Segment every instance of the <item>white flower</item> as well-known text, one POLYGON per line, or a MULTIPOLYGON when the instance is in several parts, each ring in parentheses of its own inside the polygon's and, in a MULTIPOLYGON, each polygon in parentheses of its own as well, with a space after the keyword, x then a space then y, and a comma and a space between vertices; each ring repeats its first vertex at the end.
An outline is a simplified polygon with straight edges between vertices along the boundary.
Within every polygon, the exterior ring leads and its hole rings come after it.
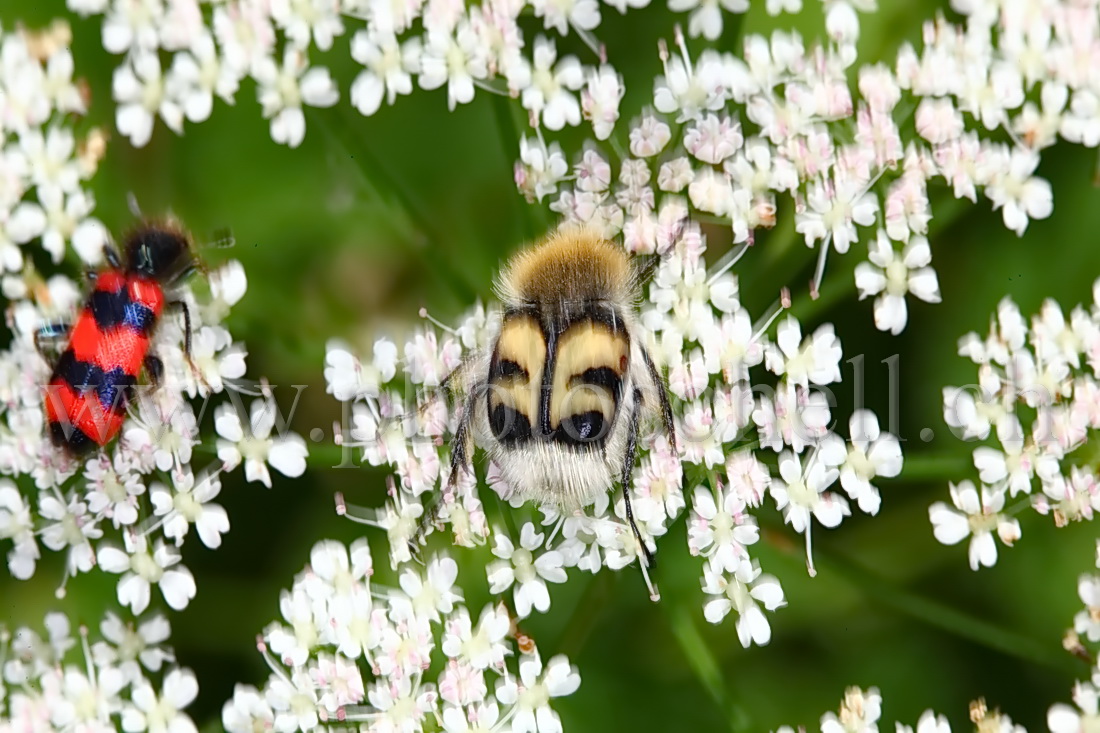
POLYGON ((354 59, 366 67, 355 79, 351 88, 351 102, 361 114, 369 116, 378 110, 384 97, 387 103, 393 105, 398 95, 409 95, 412 90, 412 78, 410 72, 419 50, 419 46, 410 42, 401 46, 392 31, 387 31, 372 25, 368 29, 357 31, 351 41, 351 52, 354 59))
POLYGON ((216 474, 200 476, 196 486, 196 476, 190 471, 177 471, 172 474, 175 491, 170 490, 162 484, 154 483, 150 491, 150 499, 154 507, 154 515, 164 517, 164 536, 175 541, 177 546, 181 545, 192 524, 194 524, 200 539, 207 548, 215 549, 221 545, 221 535, 229 531, 229 520, 225 508, 212 502, 221 490, 221 482, 216 474))
POLYGON ((159 45, 159 30, 164 18, 164 4, 158 0, 114 0, 111 10, 107 13, 102 26, 102 41, 105 49, 114 54, 122 54, 132 49, 137 52, 155 52, 159 45))
POLYGON ((950 484, 951 497, 956 509, 953 509, 943 502, 935 502, 928 511, 936 539, 944 544, 953 545, 972 535, 969 550, 970 567, 977 571, 981 566, 992 567, 997 561, 997 549, 993 535, 994 531, 1005 545, 1010 546, 1020 537, 1020 527, 1018 521, 1003 514, 1005 491, 982 485, 980 494, 971 481, 964 481, 957 484, 950 484))
POLYGON ((629 135, 631 155, 641 158, 652 157, 657 155, 667 146, 671 139, 671 129, 668 124, 658 117, 651 114, 645 114, 640 121, 632 126, 629 135))
POLYGON ((334 0, 270 0, 270 14, 276 25, 283 29, 288 40, 296 47, 304 48, 309 46, 311 38, 319 50, 326 51, 332 47, 334 38, 344 32, 339 3, 334 0))
POLYGON ((1032 479, 1037 471, 1049 475, 1058 472, 1057 460, 1050 456, 1040 456, 1035 446, 1025 444, 1022 426, 1018 417, 1011 414, 1005 416, 997 422, 996 432, 1003 451, 986 446, 975 448, 973 455, 974 464, 979 471, 979 480, 988 485, 994 485, 1006 480, 1010 497, 1021 493, 1030 493, 1032 488, 1032 479))
POLYGON ((573 56, 566 57, 556 64, 557 52, 553 41, 540 36, 536 39, 529 81, 520 83, 524 88, 521 99, 524 108, 541 117, 546 128, 555 131, 563 129, 566 125, 577 126, 581 120, 581 107, 574 92, 584 86, 584 75, 579 61, 573 56))
POLYGON ((799 455, 785 450, 779 457, 779 477, 773 477, 769 490, 776 502, 776 507, 784 512, 784 518, 796 532, 803 533, 809 530, 811 515, 827 528, 835 527, 850 513, 847 501, 825 490, 836 481, 839 471, 817 455, 813 455, 804 473, 799 455))
POLYGON ((669 9, 675 12, 693 11, 689 19, 688 31, 690 36, 695 37, 701 36, 710 41, 718 40, 723 28, 723 11, 733 13, 745 13, 749 8, 749 0, 669 0, 669 9))
POLYGON ((899 723, 896 728, 896 733, 951 733, 950 725, 946 717, 942 715, 938 715, 930 709, 923 712, 918 721, 915 731, 912 727, 903 725, 899 723))
POLYGON ((816 181, 810 185, 807 194, 807 207, 803 211, 796 213, 796 230, 804 235, 807 246, 813 246, 815 241, 830 239, 837 252, 845 253, 853 242, 858 241, 857 226, 869 226, 874 222, 879 203, 874 195, 864 190, 860 182, 847 178, 840 178, 825 183, 816 181))
POLYGON ((181 557, 178 551, 158 540, 151 555, 148 550, 145 538, 138 536, 125 551, 112 547, 101 547, 98 553, 98 562, 105 571, 122 575, 118 585, 118 597, 121 604, 130 606, 135 614, 143 612, 149 605, 152 585, 157 585, 169 606, 176 610, 182 610, 196 594, 196 586, 193 574, 184 566, 179 564, 181 557))
POLYGON ((1075 615, 1074 620, 1074 631, 1092 642, 1100 641, 1100 576, 1094 575, 1082 575, 1078 582, 1078 592, 1080 600, 1085 604, 1086 608, 1075 615))
POLYGON ((203 326, 192 334, 191 355, 191 368, 183 371, 184 389, 189 396, 206 395, 223 391, 226 381, 239 379, 246 373, 245 352, 242 345, 233 343, 231 335, 228 330, 219 326, 203 326))
POLYGON ((736 627, 740 643, 746 648, 753 644, 765 645, 770 641, 771 631, 767 618, 760 606, 769 611, 774 611, 787 604, 779 581, 771 575, 762 574, 757 562, 742 562, 734 574, 724 574, 709 561, 704 567, 703 592, 717 597, 705 601, 704 616, 710 623, 719 624, 732 610, 738 614, 736 627))
POLYGON ((1056 704, 1050 708, 1047 718, 1047 723, 1051 733, 1085 733, 1094 729, 1100 724, 1100 706, 1097 701, 1100 694, 1094 685, 1086 682, 1077 682, 1074 688, 1073 697, 1076 708, 1063 704, 1056 704))
POLYGON ((793 316, 789 316, 778 325, 775 345, 769 345, 765 352, 765 363, 768 369, 778 375, 785 375, 788 383, 804 387, 811 383, 822 385, 841 381, 839 363, 843 354, 840 343, 831 324, 822 325, 803 343, 800 324, 793 316))
POLYGON ((315 686, 305 669, 297 669, 289 679, 286 675, 271 677, 265 691, 265 701, 275 713, 274 727, 275 731, 312 731, 317 727, 319 719, 315 686))
POLYGON ((518 680, 513 678, 504 678, 497 684, 496 697, 501 703, 513 706, 515 713, 510 725, 514 733, 560 733, 562 729, 560 720, 549 704, 551 699, 571 695, 577 690, 580 684, 580 677, 576 667, 572 666, 564 655, 558 655, 550 659, 544 670, 541 659, 537 653, 531 656, 525 655, 520 659, 518 680))
POLYGON ((204 122, 211 114, 215 94, 231 105, 239 87, 240 77, 239 71, 230 64, 224 62, 209 31, 204 30, 186 51, 181 51, 174 56, 167 83, 169 87, 176 84, 174 97, 178 99, 186 118, 193 122, 204 122))
POLYGON ((725 491, 719 485, 717 503, 712 492, 700 487, 696 488, 693 498, 693 508, 694 514, 688 526, 688 542, 691 553, 710 558, 710 563, 716 572, 735 572, 741 565, 749 560, 747 546, 755 543, 759 538, 759 531, 755 519, 747 513, 747 505, 738 493, 725 491))
POLYGON ((416 333, 411 341, 406 342, 404 352, 405 362, 409 376, 413 383, 428 386, 438 386, 447 375, 459 365, 461 348, 453 338, 447 336, 441 345, 434 331, 416 333))
POLYGON ((1033 176, 1040 157, 1032 151, 1014 149, 1007 153, 1001 153, 1001 158, 1008 157, 1004 163, 991 167, 995 172, 993 178, 985 188, 985 194, 993 203, 994 209, 1001 209, 1005 226, 1022 236, 1028 225, 1030 219, 1045 219, 1053 212, 1052 190, 1049 181, 1033 176))
MULTIPOLYGON (((84 475, 90 485, 86 497, 90 511, 110 518, 115 526, 134 524, 139 518, 138 497, 145 493, 145 486, 139 475, 126 470, 118 471, 106 457, 90 459, 86 465, 84 475)), ((124 462, 116 457, 115 463, 120 465, 124 462)))
POLYGON ((683 141, 684 148, 699 160, 712 165, 720 165, 722 161, 731 156, 741 147, 743 140, 740 124, 728 117, 720 117, 708 113, 687 130, 683 141))
POLYGON ((423 729, 424 719, 435 709, 435 689, 428 685, 426 689, 419 686, 419 674, 416 682, 408 676, 389 680, 381 679, 369 689, 368 696, 371 705, 381 713, 372 727, 383 733, 412 733, 423 729))
POLYGON ((125 624, 113 612, 108 612, 99 626, 105 640, 92 645, 93 657, 99 666, 109 665, 119 667, 130 682, 137 682, 142 676, 141 668, 156 672, 160 670, 165 662, 175 661, 172 651, 162 646, 170 637, 170 625, 165 616, 158 614, 134 627, 133 621, 125 624))
POLYGON ((879 230, 876 239, 870 243, 869 262, 860 263, 855 270, 856 283, 861 299, 877 294, 874 307, 875 328, 897 334, 903 330, 907 322, 907 309, 904 296, 911 291, 919 299, 932 303, 941 302, 938 281, 935 271, 930 267, 931 253, 926 237, 914 235, 899 255, 883 230, 879 230))
POLYGON ((707 50, 691 65, 686 60, 676 56, 669 59, 663 76, 655 79, 654 106, 658 111, 667 114, 678 112, 677 121, 681 122, 699 118, 705 110, 717 111, 725 105, 725 66, 718 52, 707 50))
POLYGON ((409 567, 400 575, 399 582, 403 594, 395 594, 391 600, 394 610, 390 613, 395 620, 401 620, 406 617, 415 617, 438 622, 441 614, 450 614, 456 602, 462 601, 462 593, 454 590, 459 568, 451 557, 435 557, 428 566, 425 577, 409 567))
POLYGON ((330 107, 338 101, 339 93, 326 67, 310 67, 304 52, 292 46, 285 52, 281 69, 271 57, 265 57, 257 63, 253 73, 258 85, 258 97, 263 109, 264 117, 270 119, 270 132, 275 142, 297 147, 305 137, 305 120, 302 104, 318 107, 330 107))
POLYGON ((467 20, 463 19, 453 31, 429 30, 420 65, 421 74, 418 78, 420 86, 428 91, 447 84, 448 108, 453 111, 457 105, 470 102, 474 97, 475 80, 485 79, 489 73, 483 47, 476 33, 467 20))
POLYGON ((858 503, 861 510, 869 514, 877 514, 881 502, 879 491, 870 481, 877 476, 894 477, 900 473, 903 461, 898 438, 888 433, 881 433, 876 415, 868 410, 859 410, 852 414, 849 425, 849 445, 846 458, 840 469, 840 482, 850 498, 858 503))
POLYGON ((24 501, 17 487, 8 479, 1 479, 0 484, 0 539, 11 539, 14 545, 8 554, 8 567, 13 577, 24 580, 33 576, 39 554, 39 549, 34 537, 34 522, 30 508, 24 501))
POLYGON ((544 613, 550 608, 550 596, 545 582, 564 583, 567 578, 563 565, 563 555, 556 550, 543 552, 536 558, 533 553, 541 547, 545 535, 536 533, 534 523, 528 522, 522 526, 519 547, 515 547, 505 532, 501 530, 494 531, 493 554, 502 559, 491 563, 487 569, 490 592, 499 594, 514 586, 513 596, 517 615, 521 618, 527 617, 533 609, 544 613))
POLYGON ((731 491, 737 494, 750 507, 758 507, 772 478, 766 468, 755 456, 751 450, 738 450, 729 454, 726 461, 726 473, 731 491))
POLYGON ((465 608, 459 608, 456 614, 445 622, 445 632, 441 646, 444 653, 451 658, 462 658, 476 669, 501 668, 504 664, 505 656, 509 653, 505 639, 511 627, 511 622, 504 604, 487 604, 481 613, 476 630, 472 628, 469 613, 465 608))
POLYGON ((113 80, 113 95, 118 105, 116 123, 120 133, 128 137, 135 147, 142 147, 150 140, 155 115, 158 114, 171 129, 178 134, 182 132, 183 110, 179 102, 167 93, 158 56, 154 53, 142 52, 131 56, 115 70, 113 80))
POLYGON ((610 66, 602 65, 597 69, 589 69, 585 87, 581 93, 581 107, 584 118, 591 121, 596 140, 605 140, 610 136, 619 117, 620 104, 625 92, 623 81, 620 75, 610 66))
POLYGON ((30 167, 30 178, 36 187, 57 188, 66 193, 73 193, 77 190, 81 177, 81 170, 74 156, 76 141, 72 130, 67 127, 53 125, 43 134, 42 130, 35 128, 27 131, 19 137, 18 146, 30 167))
POLYGON ((379 397, 381 385, 392 380, 396 373, 398 358, 397 346, 390 340, 384 338, 375 341, 372 351, 373 358, 370 364, 366 365, 359 361, 345 345, 337 341, 330 341, 326 346, 325 369, 326 391, 332 394, 337 400, 348 401, 365 397, 379 397))
POLYGON ((268 464, 284 475, 292 478, 301 476, 305 469, 308 452, 304 439, 280 425, 280 436, 269 437, 277 419, 282 421, 274 399, 259 399, 252 402, 248 427, 242 426, 238 410, 228 403, 220 404, 215 413, 215 428, 220 438, 218 442, 218 456, 230 470, 244 461, 245 478, 249 481, 258 481, 270 488, 271 482, 268 464))
POLYGON ((90 540, 102 538, 102 530, 98 527, 94 517, 88 514, 87 505, 74 496, 65 504, 53 495, 42 493, 39 499, 39 513, 43 519, 49 522, 41 529, 41 540, 43 545, 56 552, 69 548, 66 567, 68 574, 90 571, 95 561, 95 550, 90 540))
POLYGON ((520 162, 516 164, 515 179, 517 187, 529 201, 541 200, 546 196, 557 192, 559 183, 567 176, 569 170, 560 146, 557 142, 552 143, 548 148, 542 140, 523 137, 520 142, 520 162))
POLYGON ((236 684, 234 688, 233 698, 224 704, 222 710, 222 724, 228 733, 254 733, 259 730, 269 730, 273 729, 275 717, 274 711, 255 687, 248 685, 236 684))
POLYGON ((865 691, 855 687, 847 688, 838 714, 829 712, 821 717, 821 733, 878 733, 877 723, 881 715, 882 698, 878 689, 873 687, 865 691))
POLYGON ((135 685, 131 694, 131 703, 122 709, 122 728, 129 733, 144 731, 151 733, 197 733, 197 729, 191 720, 182 710, 194 700, 198 692, 198 684, 191 670, 174 669, 165 676, 161 693, 159 697, 148 681, 141 680, 135 685))
POLYGON ((600 22, 599 3, 595 0, 532 0, 531 4, 536 15, 543 18, 545 28, 556 28, 562 35, 566 35, 570 25, 581 31, 589 31, 597 27, 600 22))

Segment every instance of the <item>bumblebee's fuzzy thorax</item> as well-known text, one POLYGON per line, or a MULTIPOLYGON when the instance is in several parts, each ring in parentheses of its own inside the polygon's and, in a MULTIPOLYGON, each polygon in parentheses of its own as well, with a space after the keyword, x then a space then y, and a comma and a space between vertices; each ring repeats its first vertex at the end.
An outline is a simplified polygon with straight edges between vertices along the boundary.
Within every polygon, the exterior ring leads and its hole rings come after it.
POLYGON ((542 308, 559 309, 562 303, 607 301, 618 303, 632 303, 635 295, 635 278, 629 255, 620 247, 602 237, 592 229, 581 227, 564 227, 551 235, 540 245, 515 255, 502 272, 497 284, 498 293, 507 306, 533 305, 542 308))

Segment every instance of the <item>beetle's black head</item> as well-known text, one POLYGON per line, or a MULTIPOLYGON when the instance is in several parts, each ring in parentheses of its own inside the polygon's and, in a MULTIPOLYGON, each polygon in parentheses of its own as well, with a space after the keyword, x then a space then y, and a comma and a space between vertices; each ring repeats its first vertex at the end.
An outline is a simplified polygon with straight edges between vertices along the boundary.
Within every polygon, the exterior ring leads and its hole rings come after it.
POLYGON ((189 240, 186 234, 177 228, 160 224, 146 224, 133 232, 127 239, 125 248, 127 272, 137 274, 162 282, 169 282, 179 277, 193 267, 195 263, 189 240))

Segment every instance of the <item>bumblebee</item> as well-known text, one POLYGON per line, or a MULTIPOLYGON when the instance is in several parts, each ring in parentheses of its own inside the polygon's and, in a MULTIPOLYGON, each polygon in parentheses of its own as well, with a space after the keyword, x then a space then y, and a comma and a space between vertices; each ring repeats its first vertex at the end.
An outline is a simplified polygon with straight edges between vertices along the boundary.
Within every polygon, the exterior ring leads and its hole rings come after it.
POLYGON ((640 426, 659 418, 671 443, 675 444, 672 413, 663 379, 645 345, 635 310, 641 277, 628 253, 590 229, 566 226, 513 257, 503 269, 495 285, 502 307, 489 348, 471 355, 446 381, 466 395, 452 445, 450 482, 469 467, 473 443, 482 444, 507 483, 520 498, 557 506, 567 513, 588 506, 620 480, 627 518, 650 567, 654 561, 636 526, 631 506, 630 491, 640 426))

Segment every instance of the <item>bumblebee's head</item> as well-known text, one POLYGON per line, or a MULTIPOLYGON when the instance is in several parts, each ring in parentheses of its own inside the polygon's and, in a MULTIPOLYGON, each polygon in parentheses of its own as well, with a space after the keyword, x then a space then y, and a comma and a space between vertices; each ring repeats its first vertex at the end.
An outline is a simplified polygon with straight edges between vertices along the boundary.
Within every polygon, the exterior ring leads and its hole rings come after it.
POLYGON ((146 224, 136 230, 128 237, 125 248, 127 268, 128 272, 163 282, 171 281, 190 269, 195 264, 188 236, 179 229, 161 224, 146 224))

